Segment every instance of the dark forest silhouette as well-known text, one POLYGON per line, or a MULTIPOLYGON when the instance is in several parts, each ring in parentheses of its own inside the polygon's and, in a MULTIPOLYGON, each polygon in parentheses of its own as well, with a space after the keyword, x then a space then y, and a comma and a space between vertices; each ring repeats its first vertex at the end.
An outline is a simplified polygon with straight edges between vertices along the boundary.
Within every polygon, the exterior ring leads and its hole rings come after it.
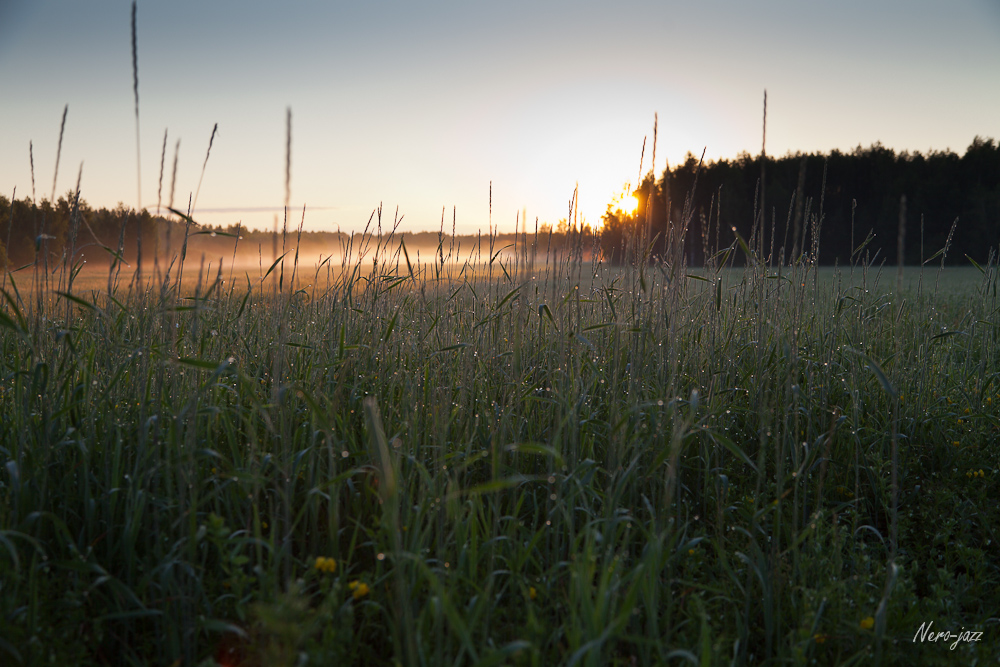
MULTIPOLYGON (((798 154, 765 158, 763 199, 759 187, 762 171, 761 158, 744 153, 732 160, 721 160, 699 165, 699 159, 689 153, 684 163, 665 170, 657 181, 650 171, 634 193, 640 205, 633 216, 610 207, 604 216, 602 245, 606 256, 621 259, 628 234, 647 228, 654 255, 662 256, 668 240, 686 228, 683 243, 683 257, 690 266, 702 266, 706 255, 736 243, 733 227, 765 261, 787 263, 804 254, 824 265, 843 264, 872 235, 861 254, 896 265, 901 199, 905 195, 906 238, 904 264, 917 265, 945 247, 956 220, 955 231, 947 257, 947 264, 968 264, 967 255, 979 263, 987 261, 990 250, 1000 246, 1000 144, 977 136, 962 157, 953 152, 899 153, 878 144, 845 153, 835 150, 827 154, 798 154)), ((736 253, 736 262, 742 261, 742 253, 736 253)))
MULTIPOLYGON (((952 152, 898 153, 879 144, 846 152, 766 157, 761 197, 761 158, 744 153, 734 159, 702 163, 690 152, 683 164, 666 168, 658 180, 650 171, 634 193, 639 203, 634 215, 608 205, 600 232, 600 247, 607 262, 621 263, 630 238, 646 237, 652 256, 701 267, 706 258, 737 243, 733 228, 765 262, 786 264, 804 256, 823 265, 847 264, 858 247, 871 259, 896 264, 901 198, 906 196, 905 264, 916 265, 935 255, 950 242, 947 264, 966 264, 970 258, 983 264, 1000 244, 1000 143, 976 137, 962 157, 952 152), (672 239, 674 256, 664 257, 672 239)), ((138 214, 120 204, 114 209, 94 209, 71 191, 54 202, 0 197, 0 266, 14 269, 40 261, 74 263, 84 258, 90 266, 108 265, 118 253, 125 262, 135 262, 141 247, 144 262, 179 254, 187 233, 191 252, 217 257, 232 255, 238 231, 241 251, 270 261, 275 249, 296 246, 298 234, 289 229, 289 239, 276 240, 271 232, 185 224, 184 219, 155 216, 145 210, 138 214)), ((560 223, 556 227, 543 223, 523 236, 540 251, 594 246, 593 230, 560 223)), ((339 252, 347 236, 337 232, 304 232, 301 243, 326 254, 339 252)), ((442 232, 405 233, 407 246, 438 247, 442 232)), ((494 237, 494 248, 514 243, 514 233, 494 237)), ((464 247, 478 247, 484 238, 472 235, 464 247)))

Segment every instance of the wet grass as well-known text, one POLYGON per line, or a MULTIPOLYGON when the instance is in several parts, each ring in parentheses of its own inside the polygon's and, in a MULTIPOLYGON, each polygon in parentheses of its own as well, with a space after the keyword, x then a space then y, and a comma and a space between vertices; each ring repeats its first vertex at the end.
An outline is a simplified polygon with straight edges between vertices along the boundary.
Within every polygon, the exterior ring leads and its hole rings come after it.
POLYGON ((1000 370, 995 264, 963 273, 928 271, 899 295, 874 265, 817 271, 808 260, 778 269, 750 259, 746 269, 690 269, 637 256, 618 269, 573 251, 548 258, 530 235, 512 254, 466 262, 418 263, 390 244, 370 247, 369 261, 329 271, 327 281, 300 282, 291 254, 265 278, 238 280, 188 267, 181 299, 175 278, 158 276, 149 289, 25 290, 8 276, 0 320, 0 652, 11 664, 305 664, 579 664, 857 664, 985 659, 995 655, 1000 584, 996 548, 1000 370), (936 629, 982 631, 983 640, 949 647, 912 641, 919 627, 930 620, 936 629))

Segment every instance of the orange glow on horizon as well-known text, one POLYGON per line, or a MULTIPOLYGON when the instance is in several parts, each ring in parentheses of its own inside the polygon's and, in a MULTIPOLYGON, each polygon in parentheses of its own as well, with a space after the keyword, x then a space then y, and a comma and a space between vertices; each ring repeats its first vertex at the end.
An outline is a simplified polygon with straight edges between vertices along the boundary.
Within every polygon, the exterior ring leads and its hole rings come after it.
POLYGON ((630 216, 635 214, 639 203, 635 193, 631 191, 631 185, 625 185, 622 190, 609 204, 611 211, 615 212, 619 211, 630 216))

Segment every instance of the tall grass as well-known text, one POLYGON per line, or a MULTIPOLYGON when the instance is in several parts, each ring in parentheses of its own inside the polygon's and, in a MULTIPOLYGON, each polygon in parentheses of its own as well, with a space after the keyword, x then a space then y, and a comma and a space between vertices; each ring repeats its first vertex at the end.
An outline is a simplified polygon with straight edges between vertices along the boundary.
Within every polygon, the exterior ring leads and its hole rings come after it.
POLYGON ((545 238, 524 233, 511 254, 492 252, 458 262, 444 235, 430 263, 411 256, 392 231, 349 240, 341 264, 300 271, 289 251, 262 275, 227 280, 203 267, 188 293, 166 272, 153 284, 75 294, 38 288, 33 299, 10 274, 0 317, 0 651, 11 663, 246 664, 464 664, 866 663, 993 656, 997 631, 996 488, 1000 387, 995 261, 956 290, 883 289, 881 267, 860 261, 848 269, 819 271, 808 252, 793 264, 771 263, 756 240, 723 250, 703 269, 686 268, 680 252, 661 263, 633 241, 624 267, 608 266, 579 242, 564 253, 545 253, 545 238), (925 620, 939 628, 984 630, 985 641, 948 649, 910 641, 925 620), (746 269, 723 268, 742 249, 746 269))

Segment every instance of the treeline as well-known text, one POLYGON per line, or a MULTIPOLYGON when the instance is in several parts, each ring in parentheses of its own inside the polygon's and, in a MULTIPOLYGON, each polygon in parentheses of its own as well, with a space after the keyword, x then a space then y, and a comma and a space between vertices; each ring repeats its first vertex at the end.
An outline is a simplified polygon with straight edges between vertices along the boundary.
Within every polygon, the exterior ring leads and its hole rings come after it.
POLYGON ((260 262, 264 270, 281 253, 302 250, 303 261, 314 262, 318 257, 339 256, 348 251, 354 259, 363 255, 371 258, 379 244, 392 255, 398 254, 400 241, 404 241, 413 262, 433 263, 440 260, 460 262, 469 257, 530 251, 536 253, 582 248, 585 255, 597 245, 594 232, 589 226, 573 230, 562 220, 555 230, 551 225, 541 225, 537 232, 480 234, 452 236, 443 232, 394 233, 383 231, 381 239, 374 233, 303 232, 300 239, 296 229, 276 232, 245 229, 237 225, 219 226, 188 224, 183 218, 152 215, 147 209, 137 213, 120 203, 115 209, 94 208, 70 191, 53 203, 47 200, 34 204, 30 198, 10 200, 0 195, 0 269, 15 270, 34 265, 54 267, 84 262, 88 268, 108 267, 118 256, 129 266, 136 267, 141 252, 142 260, 149 267, 155 259, 168 263, 180 254, 187 238, 187 257, 196 261, 203 253, 208 261, 228 263, 233 257, 243 264, 260 262))
MULTIPOLYGON (((900 218, 905 220, 904 264, 918 265, 948 246, 947 264, 984 263, 1000 245, 1000 143, 976 137, 961 157, 953 152, 897 153, 879 144, 850 151, 762 158, 743 153, 735 159, 701 163, 690 153, 684 163, 664 170, 658 179, 650 172, 636 190, 637 210, 631 214, 609 205, 599 230, 560 223, 555 229, 545 224, 520 236, 538 252, 571 250, 589 254, 598 240, 606 261, 623 262, 630 239, 645 237, 654 256, 664 257, 669 249, 690 266, 699 266, 720 250, 735 244, 738 233, 760 258, 772 264, 805 258, 825 265, 846 264, 860 247, 856 258, 897 263, 900 218)), ((285 235, 236 227, 209 227, 119 207, 94 209, 70 191, 55 202, 0 198, 0 267, 16 269, 36 262, 107 265, 117 256, 132 265, 142 252, 143 262, 177 256, 187 234, 188 256, 230 259, 238 242, 241 257, 268 262, 278 253, 297 246, 297 233, 285 235)), ((423 261, 429 261, 442 242, 446 252, 458 245, 464 253, 523 247, 511 234, 461 236, 453 240, 442 231, 401 234, 410 250, 420 249, 423 261)), ((305 232, 299 245, 321 255, 338 254, 349 239, 340 232, 305 232)), ((742 263, 745 254, 737 251, 734 260, 742 263)), ((355 237, 354 252, 364 244, 355 237)))
MULTIPOLYGON (((145 209, 139 213, 120 204, 115 209, 93 208, 70 192, 53 203, 46 199, 36 204, 27 198, 11 200, 0 195, 0 266, 13 270, 41 261, 53 266, 67 260, 72 264, 83 261, 89 266, 108 266, 117 256, 130 265, 135 265, 141 253, 144 262, 167 259, 179 254, 187 237, 189 257, 204 254, 213 260, 223 257, 228 261, 237 247, 243 257, 260 255, 263 262, 271 262, 275 248, 280 253, 285 246, 294 246, 298 235, 293 231, 286 235, 245 229, 237 225, 213 227, 154 215, 145 209)), ((328 255, 340 248, 344 235, 334 232, 303 233, 303 240, 321 248, 329 248, 328 255)))
MULTIPOLYGON (((628 236, 648 229, 654 253, 662 255, 671 239, 677 239, 687 222, 682 254, 689 265, 702 265, 707 256, 737 241, 733 229, 766 261, 786 263, 804 257, 826 265, 849 263, 852 253, 871 237, 858 256, 896 264, 902 197, 907 198, 903 212, 905 223, 904 264, 918 265, 945 247, 955 225, 945 263, 968 264, 967 256, 982 264, 1000 244, 1000 146, 992 139, 975 138, 962 157, 952 152, 898 153, 879 144, 845 153, 835 150, 827 154, 797 154, 763 160, 745 153, 732 160, 721 160, 699 165, 699 160, 689 153, 684 163, 665 170, 658 180, 650 172, 637 189, 638 208, 634 215, 609 207, 603 218, 602 246, 606 256, 621 260, 628 236)), ((744 252, 737 252, 736 262, 744 261, 744 252)))

